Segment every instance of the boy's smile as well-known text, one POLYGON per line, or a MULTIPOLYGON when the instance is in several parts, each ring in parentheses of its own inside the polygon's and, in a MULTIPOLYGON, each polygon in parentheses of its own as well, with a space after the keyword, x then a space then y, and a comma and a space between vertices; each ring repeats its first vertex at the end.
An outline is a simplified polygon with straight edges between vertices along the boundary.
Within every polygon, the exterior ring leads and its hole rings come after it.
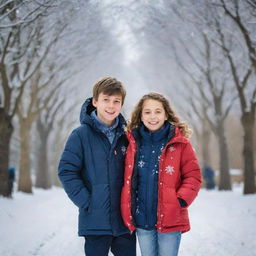
POLYGON ((97 111, 97 115, 100 120, 105 124, 108 126, 111 126, 114 122, 115 119, 119 114, 121 110, 122 104, 122 96, 120 95, 108 95, 101 93, 100 93, 97 100, 93 99, 93 106, 96 107, 97 111))

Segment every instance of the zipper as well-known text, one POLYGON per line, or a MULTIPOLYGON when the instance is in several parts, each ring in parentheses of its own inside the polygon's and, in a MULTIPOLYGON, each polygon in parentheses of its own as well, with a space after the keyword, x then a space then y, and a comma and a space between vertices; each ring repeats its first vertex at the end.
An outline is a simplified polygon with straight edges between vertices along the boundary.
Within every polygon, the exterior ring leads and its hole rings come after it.
MULTIPOLYGON (((109 168, 111 159, 112 161, 113 154, 117 155, 117 151, 115 150, 117 143, 119 139, 123 134, 119 132, 118 134, 118 131, 115 135, 114 139, 112 143, 112 145, 109 141, 107 137, 103 132, 103 134, 106 138, 107 139, 109 144, 110 144, 110 149, 109 154, 107 160, 108 164, 107 168, 108 176, 108 183, 109 185, 110 183, 110 175, 109 168)), ((112 205, 111 196, 112 192, 110 184, 109 186, 110 198, 110 221, 111 227, 113 226, 112 215, 112 205)), ((113 235, 116 235, 113 230, 112 228, 112 231, 113 235)))
POLYGON ((173 143, 166 143, 166 144, 164 148, 161 153, 159 161, 159 165, 158 178, 158 197, 157 214, 157 223, 156 225, 157 229, 161 230, 162 228, 162 223, 163 213, 161 211, 161 207, 159 203, 160 193, 160 191, 162 191, 163 182, 161 180, 161 173, 163 160, 162 158, 165 152, 167 147, 173 143))

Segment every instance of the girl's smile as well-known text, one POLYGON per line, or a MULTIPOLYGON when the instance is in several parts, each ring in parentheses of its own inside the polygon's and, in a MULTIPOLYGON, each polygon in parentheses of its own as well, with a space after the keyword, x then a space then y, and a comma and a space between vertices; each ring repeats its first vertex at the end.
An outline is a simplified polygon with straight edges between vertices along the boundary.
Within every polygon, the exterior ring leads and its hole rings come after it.
POLYGON ((162 103, 156 100, 151 99, 147 99, 144 103, 142 109, 141 120, 146 127, 147 127, 149 131, 153 132, 159 130, 163 125, 165 121, 166 120, 167 120, 166 114, 163 106, 162 103))

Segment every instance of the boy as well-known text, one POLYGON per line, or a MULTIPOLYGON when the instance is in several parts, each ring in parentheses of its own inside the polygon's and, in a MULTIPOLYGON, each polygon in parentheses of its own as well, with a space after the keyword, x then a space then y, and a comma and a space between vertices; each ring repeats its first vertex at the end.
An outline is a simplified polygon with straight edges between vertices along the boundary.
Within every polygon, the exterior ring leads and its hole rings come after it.
POLYGON ((68 196, 79 208, 79 236, 85 236, 85 245, 84 247, 86 256, 107 256, 110 248, 114 256, 132 256, 136 255, 136 241, 135 234, 130 234, 128 230, 123 223, 120 212, 120 195, 123 184, 124 163, 127 141, 124 130, 126 124, 124 118, 120 113, 125 97, 126 93, 121 82, 112 77, 106 77, 97 82, 93 88, 93 97, 86 100, 82 107, 80 115, 81 126, 74 130, 69 137, 59 163, 58 173, 59 177, 68 196))

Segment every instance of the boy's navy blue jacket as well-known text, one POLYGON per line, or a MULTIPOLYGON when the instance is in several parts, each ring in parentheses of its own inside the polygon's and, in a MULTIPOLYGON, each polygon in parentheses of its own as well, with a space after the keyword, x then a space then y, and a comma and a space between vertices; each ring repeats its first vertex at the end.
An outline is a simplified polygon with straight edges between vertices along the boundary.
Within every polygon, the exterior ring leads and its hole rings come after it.
POLYGON ((79 236, 90 235, 111 235, 118 236, 129 232, 123 223, 120 211, 120 196, 123 183, 125 151, 128 143, 124 129, 126 124, 122 114, 118 115, 119 123, 116 129, 116 137, 111 145, 106 135, 96 126, 90 113, 95 109, 92 104, 92 98, 88 98, 82 106, 80 117, 81 126, 74 130, 69 137, 59 163, 58 174, 65 190, 69 197, 79 208, 79 236))

